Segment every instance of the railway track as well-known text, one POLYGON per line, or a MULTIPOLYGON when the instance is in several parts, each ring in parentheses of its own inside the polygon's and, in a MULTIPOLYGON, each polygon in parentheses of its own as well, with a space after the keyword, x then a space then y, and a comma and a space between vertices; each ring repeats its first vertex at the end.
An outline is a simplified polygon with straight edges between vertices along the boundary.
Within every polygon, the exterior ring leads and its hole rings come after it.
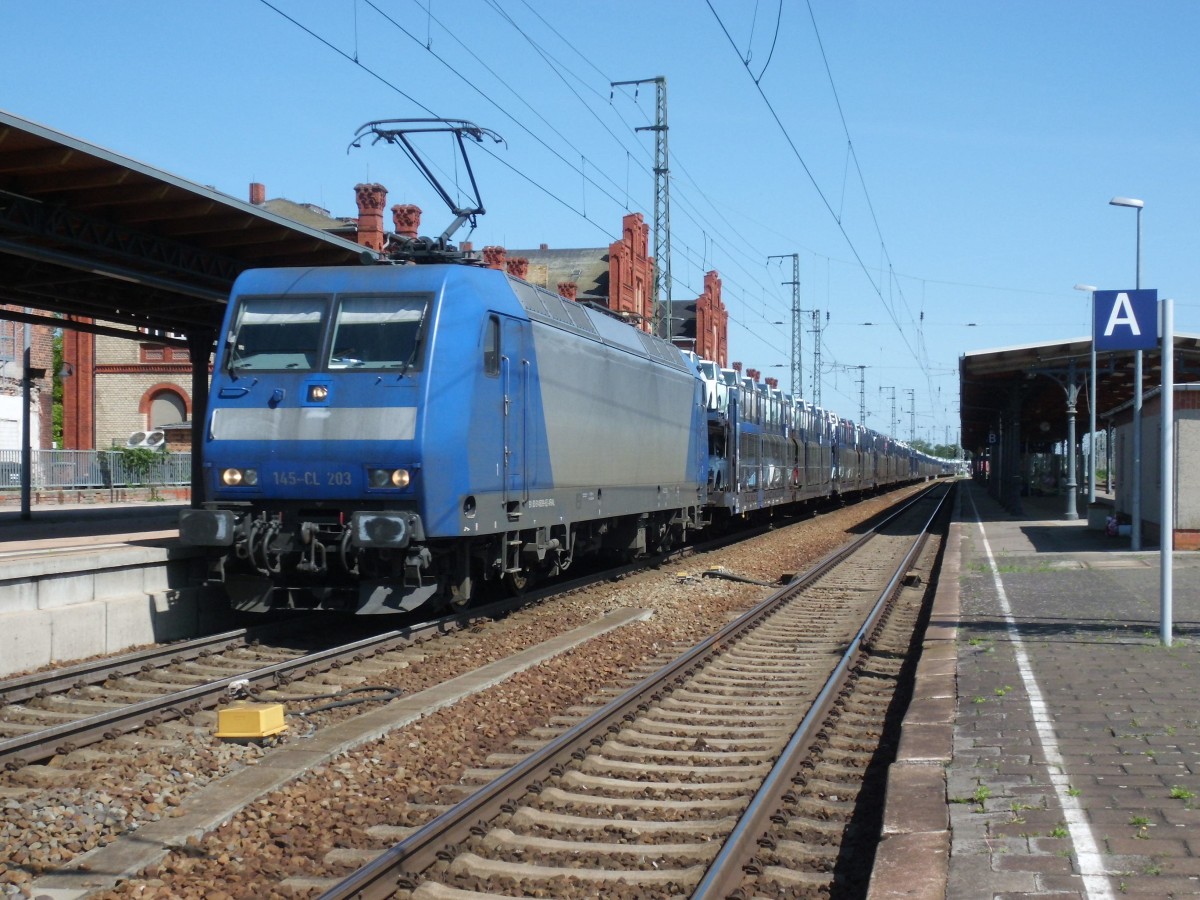
MULTIPOLYGON (((724 896, 740 886, 746 872, 778 881, 781 857, 805 852, 806 841, 824 842, 839 854, 837 828, 809 829, 810 838, 764 837, 781 807, 806 805, 797 773, 814 762, 845 714, 831 712, 854 695, 846 684, 858 679, 892 601, 901 591, 947 492, 942 487, 917 501, 604 707, 558 733, 510 768, 468 773, 463 779, 488 783, 326 892, 322 898, 449 898, 471 893, 560 896, 724 896), (760 839, 783 854, 754 862, 760 839)), ((808 813, 829 823, 854 806, 859 786, 827 790, 784 822, 798 822, 808 813)), ((828 765, 832 784, 874 752, 862 735, 854 735, 828 765)), ((815 881, 833 882, 837 862, 811 864, 815 881)), ((883 668, 898 668, 908 653, 889 649, 883 668)))
POLYGON ((465 614, 308 652, 281 643, 289 634, 300 630, 301 623, 229 632, 27 676, 0 684, 0 767, 10 771, 105 740, 112 740, 146 725, 155 725, 211 708, 229 698, 231 685, 240 684, 249 695, 267 688, 284 689, 294 680, 313 677, 369 656, 379 656, 427 638, 472 624, 478 614, 465 614))
POLYGON ((114 657, 107 657, 60 668, 51 669, 0 681, 0 706, 6 706, 33 698, 43 699, 51 695, 102 683, 110 678, 135 674, 156 666, 196 659, 221 650, 250 644, 265 637, 269 639, 269 632, 252 629, 237 629, 181 642, 134 651, 114 657))
MULTIPOLYGON (((661 666, 677 653, 761 597, 778 573, 800 571, 837 545, 867 517, 849 509, 832 514, 834 525, 805 522, 766 532, 747 545, 726 539, 727 548, 686 564, 678 555, 551 586, 512 602, 479 609, 469 628, 434 622, 439 638, 375 656, 368 651, 315 677, 318 685, 267 680, 261 697, 286 703, 292 728, 265 747, 214 741, 215 712, 204 712, 156 727, 127 729, 118 739, 73 752, 61 743, 52 761, 0 773, 0 831, 21 849, 0 881, 58 890, 99 889, 106 878, 133 878, 144 865, 152 894, 201 897, 222 883, 237 896, 262 896, 283 878, 285 891, 319 891, 454 803, 661 666), (556 635, 596 634, 638 618, 616 640, 598 639, 510 678, 491 689, 470 673, 486 662, 494 669, 510 668, 510 654, 544 654, 556 635), (301 696, 371 683, 405 694, 397 702, 319 712, 301 696), (371 742, 381 721, 406 721, 421 718, 371 747, 310 773, 314 748, 362 731, 371 742), (379 781, 380 799, 363 801, 377 789, 369 774, 390 761, 396 772, 421 773, 419 784, 379 781), (157 867, 154 846, 169 848, 197 833, 213 854, 173 853, 157 867), (444 707, 447 679, 480 684, 481 697, 444 707), (245 851, 231 868, 225 861, 227 827, 209 817, 222 808, 245 851), (293 842, 306 848, 282 873, 271 860, 293 842), (333 814, 313 823, 305 813, 316 795, 333 814), (217 865, 192 888, 185 872, 208 868, 207 857, 217 865), (267 798, 256 769, 283 787, 267 798), (566 658, 578 654, 587 662, 572 667, 566 658), (706 578, 717 567, 730 578, 706 578), (275 811, 264 818, 260 803, 275 811), (347 843, 336 835, 358 835, 347 843)), ((83 668, 46 673, 62 684, 98 680, 104 673, 83 668)), ((120 679, 143 664, 128 656, 107 663, 120 679)), ((36 700, 41 689, 25 678, 19 689, 36 700)), ((155 653, 181 656, 186 647, 176 644, 155 653)), ((246 636, 232 631, 215 639, 245 642, 246 636)))
MULTIPOLYGON (((525 595, 420 624, 333 646, 307 653, 280 643, 311 628, 311 617, 248 629, 239 629, 36 673, 0 682, 0 769, 10 771, 153 725, 215 707, 230 697, 231 685, 245 685, 246 693, 257 694, 266 689, 285 689, 295 678, 310 678, 368 656, 379 656, 420 641, 513 611, 517 607, 585 587, 599 580, 618 578, 694 551, 687 548, 548 586, 525 595)), ((702 546, 710 549, 760 533, 760 529, 739 535, 725 536, 702 546)), ((307 693, 303 690, 290 692, 294 697, 307 693)))
POLYGON ((306 653, 280 643, 288 636, 311 629, 311 617, 277 625, 231 631, 34 674, 0 682, 0 769, 11 771, 176 718, 190 716, 228 700, 235 684, 251 695, 273 689, 277 700, 313 693, 309 690, 288 688, 294 680, 309 679, 368 657, 380 657, 405 647, 509 613, 520 606, 664 562, 666 557, 630 564, 461 613, 306 653))

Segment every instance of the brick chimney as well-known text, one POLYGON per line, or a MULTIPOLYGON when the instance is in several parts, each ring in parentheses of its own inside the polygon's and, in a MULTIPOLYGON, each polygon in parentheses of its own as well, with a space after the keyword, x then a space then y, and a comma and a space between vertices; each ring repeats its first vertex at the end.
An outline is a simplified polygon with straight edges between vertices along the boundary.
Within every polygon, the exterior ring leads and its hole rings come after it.
POLYGON ((357 240, 359 244, 376 251, 383 251, 385 237, 383 222, 383 211, 386 204, 387 190, 383 185, 376 183, 362 183, 355 186, 356 198, 359 214, 357 240))
POLYGON ((421 218, 421 210, 419 206, 408 204, 399 204, 391 207, 395 229, 396 233, 405 238, 414 239, 418 236, 421 218))
POLYGON ((254 182, 249 184, 249 203, 256 206, 264 205, 266 199, 265 186, 263 183, 254 182))
POLYGON ((742 363, 736 361, 731 364, 731 368, 740 376, 742 371, 742 363))
POLYGON ((508 273, 513 276, 523 279, 527 279, 528 274, 529 262, 527 258, 521 257, 507 259, 506 265, 508 273))
POLYGON ((559 282, 557 285, 557 290, 560 296, 572 301, 577 300, 577 283, 569 281, 567 282, 559 282))
POLYGON ((506 267, 506 250, 503 246, 492 245, 482 248, 483 260, 485 267, 501 271, 505 271, 506 267))

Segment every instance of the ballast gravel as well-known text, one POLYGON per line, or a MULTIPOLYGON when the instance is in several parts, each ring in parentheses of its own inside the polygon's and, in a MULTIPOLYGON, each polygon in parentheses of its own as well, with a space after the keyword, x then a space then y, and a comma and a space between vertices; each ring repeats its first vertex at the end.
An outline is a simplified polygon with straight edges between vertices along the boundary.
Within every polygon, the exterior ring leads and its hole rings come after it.
MULTIPOLYGON (((595 705, 597 690, 630 684, 631 674, 652 668, 705 637, 771 591, 771 587, 702 575, 712 567, 749 580, 770 582, 807 567, 848 540, 856 526, 915 488, 909 488, 813 518, 785 522, 763 536, 711 553, 699 554, 611 583, 603 583, 397 654, 394 668, 369 674, 368 682, 416 692, 542 642, 625 606, 652 609, 652 618, 612 631, 306 773, 249 805, 223 826, 169 854, 161 863, 97 896, 112 898, 253 898, 315 896, 321 888, 304 889, 303 880, 345 876, 359 864, 347 849, 378 850, 400 839, 397 829, 421 825, 464 794, 466 787, 454 787, 468 769, 484 767, 490 754, 514 752, 511 742, 575 705, 595 705)), ((87 851, 160 818, 180 814, 180 805, 191 792, 238 768, 257 764, 266 751, 255 744, 226 743, 212 737, 214 713, 148 729, 0 777, 0 894, 32 897, 31 883, 87 851)), ((314 715, 313 728, 355 714, 352 708, 314 715)), ((279 741, 303 741, 303 731, 292 727, 279 741)))

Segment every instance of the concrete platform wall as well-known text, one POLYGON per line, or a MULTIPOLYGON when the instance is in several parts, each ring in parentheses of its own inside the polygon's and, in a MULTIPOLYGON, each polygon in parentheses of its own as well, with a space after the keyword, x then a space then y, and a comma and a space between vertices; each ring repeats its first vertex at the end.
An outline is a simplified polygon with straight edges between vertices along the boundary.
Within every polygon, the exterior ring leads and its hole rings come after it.
POLYGON ((0 677, 56 663, 64 663, 147 644, 185 638, 222 624, 228 615, 225 603, 199 588, 198 558, 189 550, 119 546, 4 559, 0 565, 0 677))

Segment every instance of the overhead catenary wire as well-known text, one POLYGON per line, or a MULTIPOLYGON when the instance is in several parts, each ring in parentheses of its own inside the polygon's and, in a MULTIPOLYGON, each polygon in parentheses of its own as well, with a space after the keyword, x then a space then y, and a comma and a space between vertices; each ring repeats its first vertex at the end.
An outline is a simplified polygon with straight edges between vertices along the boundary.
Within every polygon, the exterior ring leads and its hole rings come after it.
MULTIPOLYGON (((466 83, 478 94, 502 112, 505 116, 558 158, 560 162, 579 174, 582 183, 592 185, 606 197, 620 208, 629 208, 628 198, 623 202, 614 194, 588 175, 587 154, 579 153, 581 164, 576 164, 562 154, 556 151, 524 124, 510 111, 505 108, 469 79, 457 72, 451 64, 440 55, 431 50, 431 42, 427 37, 424 41, 369 0, 364 0, 369 7, 374 10, 413 42, 430 53, 432 57, 466 83)), ((260 0, 268 7, 321 43, 368 73, 384 84, 432 115, 438 115, 432 108, 420 102, 391 82, 379 75, 356 54, 350 54, 341 50, 314 30, 281 10, 268 0, 260 0)), ((508 169, 545 195, 608 235, 612 231, 587 214, 587 210, 581 205, 577 206, 561 197, 554 191, 506 160, 500 158, 494 153, 489 153, 508 169)), ((520 99, 523 105, 537 113, 533 105, 523 100, 517 91, 511 87, 462 42, 456 42, 477 61, 508 90, 520 99)), ((680 202, 686 209, 685 216, 700 228, 700 218, 689 198, 681 196, 680 202)), ((730 249, 727 257, 747 276, 762 286, 748 268, 738 261, 738 254, 730 249)), ((551 69, 557 72, 561 69, 569 71, 556 63, 550 55, 539 50, 539 55, 551 69)), ((599 173, 618 191, 622 190, 615 180, 604 175, 603 169, 592 160, 590 170, 599 173)), ((690 260, 694 261, 698 254, 680 241, 680 249, 685 250, 690 260)), ((703 285, 681 284, 691 293, 699 293, 703 285)), ((490 3, 515 28, 520 29, 507 14, 490 3)), ((727 266, 722 266, 724 279, 728 285, 730 273, 727 266)), ((572 92, 584 106, 589 106, 578 92, 572 92)), ((708 232, 720 234, 720 229, 716 229, 709 225, 708 232)), ((441 22, 430 14, 431 20, 444 28, 441 22)), ((557 130, 551 128, 560 139, 566 140, 557 130)), ((630 134, 634 132, 633 126, 626 124, 630 134)), ((672 284, 680 284, 679 279, 673 277, 672 284)), ((613 131, 608 130, 615 140, 619 140, 613 131)), ((567 141, 567 145, 575 149, 571 143, 567 141)), ((781 311, 784 305, 779 300, 781 311)), ((640 204, 644 210, 646 204, 640 204)), ((623 144, 628 152, 628 146, 623 144)), ((769 320, 764 316, 764 322, 769 320)), ((749 329, 748 323, 743 323, 749 329)), ((635 142, 635 147, 640 148, 635 142)))
MULTIPOLYGON (((791 134, 762 85, 760 78, 755 78, 746 59, 738 54, 759 95, 788 146, 853 255, 860 269, 895 326, 901 341, 923 372, 927 369, 927 360, 922 351, 920 343, 919 325, 914 321, 918 335, 918 343, 915 347, 902 324, 895 308, 885 295, 881 284, 872 274, 844 223, 798 148, 791 134)), ((809 8, 810 16, 848 144, 848 151, 854 162, 883 254, 887 257, 886 245, 855 153, 849 131, 815 21, 810 4, 809 8)), ((732 49, 737 53, 737 46, 725 23, 713 5, 712 0, 706 0, 706 4, 732 49)), ((928 395, 932 403, 932 386, 926 373, 928 395)), ((888 258, 889 286, 895 282, 890 277, 891 264, 888 258)), ((911 321, 911 312, 904 301, 904 305, 911 321)))
MULTIPOLYGON (((677 210, 682 211, 686 218, 704 232, 706 239, 711 240, 717 245, 724 245, 718 236, 730 233, 734 234, 749 248, 745 258, 757 257, 760 249, 739 233, 725 217, 721 216, 723 228, 716 228, 699 210, 686 194, 675 191, 673 197, 677 210)), ((562 41, 574 52, 574 57, 583 60, 609 84, 614 80, 610 75, 605 73, 555 29, 526 2, 522 0, 525 6, 562 41)), ((539 54, 545 60, 555 59, 555 66, 551 67, 560 78, 559 66, 569 73, 569 67, 563 66, 537 43, 527 29, 523 29, 505 12, 504 17, 539 54)), ((720 216, 719 211, 688 171, 677 150, 672 155, 672 168, 681 170, 687 177, 688 181, 720 216)), ((634 135, 637 128, 621 118, 630 135, 634 135)), ((737 254, 730 248, 728 258, 732 261, 737 260, 737 254)), ((740 263, 736 263, 744 274, 750 275, 750 271, 740 263)), ((650 162, 648 151, 643 154, 643 159, 650 162)), ((672 284, 679 282, 672 272, 672 284)), ((487 0, 490 6, 496 7, 494 0, 487 0)), ((578 93, 574 92, 580 102, 585 102, 578 93)), ((679 183, 672 175, 672 183, 679 183)), ((695 285, 684 285, 691 290, 695 285)))
MULTIPOLYGON (((884 300, 882 291, 864 260, 821 186, 796 145, 792 136, 760 83, 755 82, 755 87, 786 142, 851 251, 857 263, 896 326, 905 345, 914 358, 920 361, 917 353, 909 341, 892 308, 884 300)), ((736 46, 725 24, 713 6, 711 0, 705 1, 727 39, 736 52, 736 46)))
MULTIPOLYGON (((689 197, 676 191, 673 197, 677 206, 683 207, 684 215, 718 245, 724 246, 717 236, 732 233, 736 234, 749 249, 746 258, 756 257, 760 249, 736 232, 729 221, 722 216, 723 228, 715 228, 691 201, 689 197)), ((571 73, 571 69, 538 43, 527 29, 523 28, 493 0, 485 1, 533 48, 556 76, 566 83, 565 73, 571 73)), ((588 59, 588 55, 580 51, 527 2, 522 0, 524 6, 573 52, 573 58, 582 60, 609 84, 614 80, 588 59)), ((680 169, 688 178, 689 182, 719 215, 719 211, 687 170, 677 151, 672 156, 672 167, 680 169)), ((602 121, 579 92, 572 90, 572 94, 583 104, 598 121, 602 121)), ((625 120, 614 110, 632 137, 637 129, 625 120)), ((606 125, 604 129, 630 153, 628 148, 606 125)), ((742 272, 754 280, 748 268, 737 262, 742 272)), ((737 260, 737 254, 730 249, 728 258, 733 261, 737 260)), ((650 162, 648 151, 643 151, 642 158, 650 162)), ((580 84, 586 86, 585 80, 575 75, 580 84)), ((592 95, 601 96, 597 91, 587 88, 592 95)), ((641 144, 635 142, 635 146, 641 151, 641 144)), ((684 285, 693 290, 696 285, 684 285)), ((672 285, 679 281, 672 277, 672 285)))
MULTIPOLYGON (((580 151, 564 133, 538 111, 538 104, 530 103, 449 28, 434 16, 428 4, 417 3, 428 22, 427 35, 415 35, 371 0, 364 0, 365 7, 377 12, 434 60, 454 72, 454 65, 440 53, 433 52, 432 27, 444 28, 454 43, 482 65, 489 76, 517 99, 516 104, 499 103, 488 89, 455 72, 456 76, 555 157, 557 163, 577 174, 580 193, 579 201, 572 201, 521 166, 492 153, 492 157, 534 189, 608 236, 613 230, 601 221, 606 203, 623 210, 647 208, 631 192, 628 170, 631 159, 646 160, 644 143, 623 136, 603 120, 611 113, 631 135, 634 129, 618 108, 591 86, 594 79, 584 78, 538 42, 536 34, 529 34, 527 41, 536 57, 560 80, 626 155, 625 178, 611 177, 593 155, 580 151), (548 129, 549 140, 538 135, 534 127, 548 129), (569 152, 555 149, 554 142, 574 149, 569 152), (528 109, 536 125, 521 114, 528 109), (603 103, 610 111, 602 115, 598 107, 603 103), (594 209, 596 197, 606 201, 594 209)), ((703 291, 702 274, 711 268, 720 270, 731 324, 742 328, 766 350, 786 355, 781 333, 773 341, 769 327, 790 314, 789 304, 763 266, 761 244, 746 239, 731 220, 724 206, 703 189, 676 154, 672 162, 687 190, 676 190, 673 196, 679 214, 700 233, 704 246, 693 245, 677 232, 674 241, 676 253, 691 269, 680 266, 672 281, 681 292, 698 295, 703 291), (767 305, 754 299, 760 292, 767 305)), ((859 270, 863 271, 920 370, 927 372, 929 365, 923 333, 914 346, 901 319, 907 303, 900 279, 913 276, 896 275, 883 244, 886 276, 875 277, 844 227, 838 226, 859 270), (888 296, 894 289, 898 304, 894 307, 888 296)), ((260 2, 383 85, 433 116, 437 113, 400 86, 372 69, 359 46, 358 37, 364 26, 356 9, 353 52, 346 52, 268 0, 260 2)), ((768 55, 766 65, 749 74, 778 127, 785 130, 761 83, 772 58, 768 55)), ((849 155, 865 194, 867 185, 838 100, 849 155)), ((495 0, 486 0, 488 7, 518 32, 529 31, 495 0)), ((789 145, 832 216, 832 209, 789 135, 789 145)), ((569 47, 571 43, 525 0, 519 3, 569 47)), ((587 54, 575 53, 569 59, 604 75, 587 54)), ((772 42, 773 48, 781 38, 782 5, 778 6, 772 42)), ((868 193, 867 201, 878 235, 880 228, 868 193)))
MULTIPOLYGON (((427 49, 431 56, 517 125, 531 137, 556 156, 562 163, 578 173, 583 184, 591 184, 618 207, 628 206, 628 199, 623 205, 619 198, 588 175, 587 166, 588 156, 580 151, 556 129, 550 126, 552 131, 570 147, 578 152, 581 162, 577 165, 555 150, 510 112, 457 70, 439 54, 428 48, 429 41, 422 42, 419 37, 378 7, 372 0, 363 0, 367 5, 417 45, 427 49)), ((492 157, 548 197, 608 235, 612 230, 588 215, 585 205, 575 206, 511 163, 485 148, 492 157)), ((328 47, 365 70, 374 73, 364 62, 340 50, 311 29, 280 10, 267 0, 260 1, 328 47)), ((490 67, 463 43, 455 38, 456 42, 539 118, 549 126, 548 121, 537 112, 533 105, 527 102, 490 67)), ((554 72, 559 68, 551 62, 551 57, 540 50, 534 41, 529 41, 554 72)), ((602 174, 617 191, 621 187, 593 162, 592 170, 602 174)), ((416 103, 426 112, 436 115, 433 110, 396 88, 400 94, 416 103)), ((488 2, 503 18, 520 31, 516 23, 493 3, 488 2)), ((432 21, 445 28, 438 18, 431 16, 432 21)), ((573 92, 583 105, 587 106, 577 92, 573 92)), ((695 289, 695 285, 683 285, 691 291, 695 289)), ((614 139, 620 141, 614 133, 609 130, 614 139)), ((379 79, 394 88, 386 79, 379 79)), ((673 284, 679 281, 673 277, 673 284)))

